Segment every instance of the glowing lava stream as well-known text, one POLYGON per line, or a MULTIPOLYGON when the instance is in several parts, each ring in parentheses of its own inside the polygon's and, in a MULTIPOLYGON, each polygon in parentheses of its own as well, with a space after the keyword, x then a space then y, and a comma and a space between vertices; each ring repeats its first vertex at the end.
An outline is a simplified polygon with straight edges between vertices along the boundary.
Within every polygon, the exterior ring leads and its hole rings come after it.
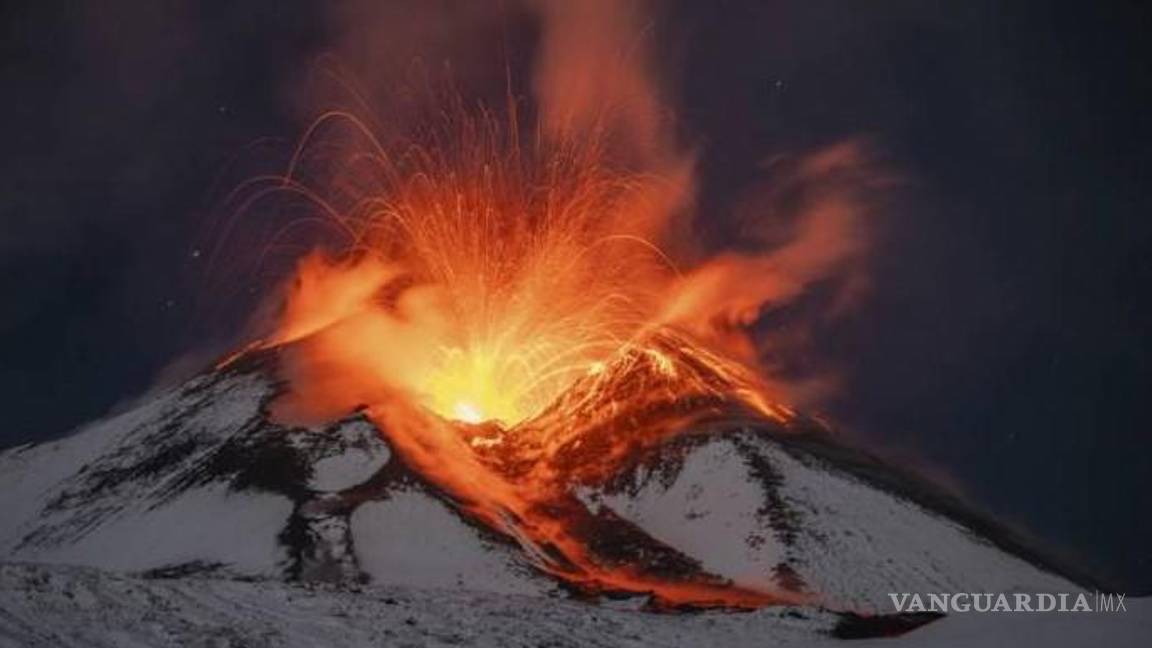
MULTIPOLYGON (((745 329, 763 302, 787 297, 822 275, 812 269, 841 253, 827 222, 852 212, 835 200, 817 206, 818 220, 802 221, 796 238, 768 255, 727 254, 678 272, 653 242, 669 236, 679 190, 664 176, 630 173, 610 162, 609 150, 596 138, 539 142, 526 150, 488 119, 457 117, 427 137, 435 146, 410 142, 394 157, 357 120, 336 112, 317 122, 285 175, 257 198, 280 193, 307 196, 343 238, 341 246, 320 246, 302 258, 283 292, 279 318, 271 334, 248 348, 281 348, 279 367, 290 389, 272 404, 274 418, 292 424, 323 423, 362 409, 414 471, 452 498, 468 517, 517 541, 538 568, 585 592, 620 591, 651 594, 657 604, 750 608, 768 604, 812 602, 806 593, 761 591, 728 582, 691 566, 669 571, 659 560, 644 565, 644 551, 623 559, 599 537, 623 524, 606 522, 574 497, 576 487, 601 485, 623 467, 704 417, 735 411, 780 421, 791 417, 752 368, 755 348, 745 329), (319 161, 308 156, 308 142, 326 127, 345 127, 362 139, 343 157, 327 145, 319 161)), ((851 166, 851 152, 841 151, 812 161, 816 171, 851 166)))
POLYGON ((758 364, 806 334, 793 328, 763 348, 748 332, 766 306, 781 310, 816 287, 840 313, 867 281, 859 266, 867 250, 865 192, 884 180, 871 173, 858 143, 842 143, 808 155, 774 160, 763 200, 736 204, 738 238, 722 253, 692 243, 696 157, 664 100, 647 38, 652 23, 639 2, 586 0, 523 3, 540 28, 531 107, 524 107, 508 68, 503 110, 475 104, 455 93, 387 84, 387 106, 337 80, 357 112, 335 110, 322 114, 304 134, 284 172, 251 179, 228 197, 219 239, 245 242, 243 216, 276 202, 252 224, 266 245, 257 256, 245 247, 232 259, 217 245, 207 259, 210 269, 236 263, 259 274, 288 257, 297 266, 255 320, 261 338, 238 353, 276 347, 287 391, 272 404, 272 417, 288 424, 327 423, 363 410, 419 475, 454 499, 469 517, 520 542, 539 568, 583 590, 647 592, 663 603, 745 607, 807 600, 806 595, 754 591, 709 575, 654 540, 630 557, 601 532, 640 533, 590 510, 573 495, 578 487, 601 485, 629 464, 707 417, 735 414, 787 420, 781 389, 758 364), (670 560, 645 562, 649 548, 670 560))
POLYGON ((690 605, 704 607, 754 608, 770 604, 810 602, 810 597, 791 593, 779 594, 741 587, 701 573, 665 578, 651 573, 640 566, 609 563, 594 553, 578 530, 590 513, 567 492, 565 484, 542 481, 532 472, 515 480, 504 478, 480 462, 455 425, 425 411, 401 406, 370 408, 368 414, 410 466, 453 497, 466 514, 516 540, 536 567, 586 592, 593 594, 616 591, 651 594, 654 606, 690 605))
MULTIPOLYGON (((734 411, 783 421, 791 416, 756 368, 759 350, 747 331, 765 304, 783 305, 851 264, 861 251, 856 190, 867 181, 856 146, 843 144, 798 160, 785 177, 782 191, 794 213, 783 231, 767 230, 735 250, 709 257, 683 243, 693 190, 693 156, 678 151, 660 119, 654 91, 639 73, 618 88, 625 101, 649 98, 615 112, 577 114, 550 100, 534 137, 524 137, 513 102, 506 124, 450 101, 426 111, 441 118, 383 142, 364 122, 345 112, 327 112, 308 130, 284 174, 255 179, 235 192, 236 217, 268 199, 291 200, 284 213, 309 212, 281 228, 263 252, 300 245, 292 236, 315 228, 276 302, 279 312, 267 336, 247 349, 281 348, 279 368, 289 388, 272 406, 275 419, 292 424, 325 423, 362 409, 411 466, 473 519, 518 541, 539 568, 584 591, 620 590, 651 594, 660 603, 745 607, 811 600, 807 595, 756 591, 701 572, 698 565, 677 570, 614 554, 598 534, 607 524, 574 497, 576 487, 601 485, 629 462, 678 434, 700 418, 734 411)), ((599 97, 567 97, 567 83, 554 88, 583 109, 599 105, 599 97)), ((556 3, 555 10, 585 3, 556 3)))
MULTIPOLYGON (((753 368, 756 349, 746 330, 764 303, 793 297, 852 250, 836 232, 856 214, 843 194, 823 194, 797 226, 794 237, 763 254, 729 253, 677 270, 653 242, 669 238, 681 191, 664 175, 632 173, 612 163, 608 148, 597 138, 537 142, 527 150, 488 118, 456 117, 421 140, 396 145, 403 154, 391 156, 360 122, 335 112, 317 121, 286 174, 255 198, 286 193, 307 198, 342 237, 339 245, 320 246, 300 259, 282 294, 274 331, 248 349, 277 348, 288 390, 271 405, 274 419, 291 424, 326 423, 362 409, 414 471, 453 499, 468 517, 517 541, 538 568, 585 592, 620 591, 651 594, 657 604, 751 608, 767 604, 812 602, 811 594, 746 588, 684 564, 645 558, 647 548, 625 557, 604 538, 627 526, 590 511, 574 494, 577 487, 602 485, 620 470, 705 417, 736 413, 784 421, 792 416, 753 368), (308 141, 327 127, 351 130, 331 139, 314 161, 308 141), (332 141, 352 146, 345 156, 334 152, 332 141)), ((803 162, 805 174, 842 173, 855 165, 852 149, 832 149, 803 162)), ((673 551, 648 537, 656 553, 673 551)))

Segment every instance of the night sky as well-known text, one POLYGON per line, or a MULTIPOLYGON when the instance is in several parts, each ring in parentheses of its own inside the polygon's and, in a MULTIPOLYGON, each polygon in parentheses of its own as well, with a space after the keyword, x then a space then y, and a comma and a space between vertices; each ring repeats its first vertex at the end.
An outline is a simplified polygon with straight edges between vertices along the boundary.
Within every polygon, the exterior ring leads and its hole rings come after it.
MULTIPOLYGON (((791 0, 691 2, 668 3, 652 25, 680 118, 701 148, 702 213, 725 213, 771 154, 808 150, 856 135, 867 135, 903 180, 878 228, 872 294, 851 318, 823 332, 815 353, 849 378, 842 392, 824 406, 845 434, 946 482, 978 504, 1063 550, 1133 593, 1152 591, 1152 529, 1147 501, 1152 484, 1152 425, 1144 408, 1152 399, 1152 123, 1147 114, 1152 62, 1149 11, 1138 2, 1080 2, 791 0)), ((305 124, 297 90, 307 69, 342 33, 330 2, 88 1, 66 3, 8 2, 1 10, 0 193, 0 389, 4 415, 0 446, 54 438, 203 363, 246 313, 202 312, 203 259, 195 254, 217 199, 220 171, 244 148, 267 135, 291 141, 305 124)), ((509 37, 513 69, 528 74, 532 38, 509 37)))

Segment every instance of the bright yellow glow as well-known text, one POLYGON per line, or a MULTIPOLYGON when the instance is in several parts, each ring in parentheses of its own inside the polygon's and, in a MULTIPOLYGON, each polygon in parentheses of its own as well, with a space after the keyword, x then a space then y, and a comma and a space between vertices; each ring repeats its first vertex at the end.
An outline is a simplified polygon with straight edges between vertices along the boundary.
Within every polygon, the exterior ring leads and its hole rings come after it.
POLYGON ((498 421, 506 425, 513 425, 535 413, 537 390, 531 388, 534 377, 524 363, 517 361, 517 354, 492 351, 482 347, 466 351, 454 347, 442 353, 439 361, 426 376, 422 389, 424 406, 443 417, 474 424, 489 421, 498 421))
POLYGON ((456 403, 453 409, 453 418, 468 423, 475 424, 480 423, 486 420, 483 412, 472 403, 464 401, 456 403))

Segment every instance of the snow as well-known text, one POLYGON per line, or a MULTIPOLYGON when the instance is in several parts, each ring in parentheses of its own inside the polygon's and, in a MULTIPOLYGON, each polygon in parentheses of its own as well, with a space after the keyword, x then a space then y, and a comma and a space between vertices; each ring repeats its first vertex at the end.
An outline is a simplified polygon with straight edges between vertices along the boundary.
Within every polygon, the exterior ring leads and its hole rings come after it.
POLYGON ((591 496, 668 544, 701 561, 706 569, 744 584, 768 588, 779 587, 772 574, 773 567, 784 561, 826 605, 840 609, 891 611, 888 592, 1074 592, 1082 590, 1069 581, 1043 571, 977 537, 955 522, 816 460, 801 461, 770 441, 749 435, 741 438, 739 443, 770 464, 778 479, 773 510, 789 516, 785 524, 794 527, 792 537, 773 527, 765 511, 765 488, 742 455, 736 439, 719 439, 693 450, 670 486, 641 470, 634 478, 635 491, 591 496))
POLYGON ((229 493, 221 484, 212 486, 188 491, 162 507, 118 515, 95 529, 79 544, 67 543, 45 549, 22 552, 23 559, 43 562, 97 566, 110 569, 140 571, 193 562, 225 565, 233 574, 276 575, 287 554, 276 540, 293 509, 293 503, 286 498, 267 494, 229 493))
MULTIPOLYGON (((416 646, 599 647, 624 648, 721 646, 730 647, 824 647, 844 644, 828 634, 836 619, 826 612, 773 608, 747 613, 655 614, 598 607, 572 601, 453 589, 420 589, 392 586, 304 586, 271 581, 242 581, 204 578, 146 579, 88 569, 0 563, 0 648, 113 647, 167 647, 190 646, 284 648, 327 646, 416 646)), ((1054 648, 1094 645, 1122 648, 1144 646, 1152 630, 1152 599, 1134 599, 1122 613, 1062 614, 1014 613, 953 615, 897 638, 861 640, 850 643, 863 648, 892 647, 958 648, 1033 645, 1054 648)))
POLYGON ((23 535, 18 523, 35 517, 62 483, 79 471, 90 459, 104 454, 122 441, 129 432, 153 420, 162 412, 179 402, 179 394, 176 389, 159 395, 155 400, 112 418, 86 426, 72 435, 59 440, 38 445, 25 445, 0 452, 0 511, 4 512, 6 523, 0 529, 0 549, 10 552, 23 535))
POLYGON ((231 492, 224 483, 212 482, 193 488, 173 489, 175 479, 260 415, 260 404, 269 391, 268 381, 252 376, 237 376, 222 380, 199 377, 178 388, 166 391, 128 411, 85 427, 72 436, 37 446, 27 446, 0 453, 0 507, 6 522, 0 529, 0 553, 14 559, 138 570, 169 566, 186 562, 219 563, 240 574, 276 574, 286 554, 277 539, 295 505, 288 498, 263 492, 231 492), (196 442, 189 454, 174 461, 173 467, 154 475, 134 474, 153 451, 186 440, 196 442), (105 486, 94 492, 93 481, 105 486))
POLYGON ((773 567, 786 558, 786 549, 759 520, 756 511, 764 504, 764 497, 747 467, 739 458, 732 443, 721 441, 708 444, 693 451, 686 459, 674 482, 666 489, 649 474, 640 474, 637 480, 645 486, 635 493, 604 495, 599 500, 627 519, 639 525, 657 539, 699 560, 707 571, 730 578, 748 586, 775 589, 770 573, 773 567))
POLYGON ((357 420, 340 428, 332 433, 340 435, 345 444, 341 446, 342 452, 323 457, 312 463, 312 475, 308 485, 314 490, 324 492, 337 492, 367 481, 389 461, 391 453, 386 444, 381 441, 375 428, 367 421, 357 420))
MULTIPOLYGON (((820 605, 797 609, 769 608, 752 613, 652 614, 638 611, 643 597, 594 605, 571 601, 557 583, 539 572, 513 543, 467 521, 450 502, 409 472, 370 423, 358 416, 325 428, 283 428, 264 419, 263 408, 275 388, 261 375, 209 374, 55 442, 0 451, 0 579, 0 646, 309 646, 326 645, 627 646, 803 646, 839 643, 830 633, 841 617, 828 610, 892 613, 889 592, 1073 592, 1078 586, 982 539, 951 518, 859 477, 849 469, 766 434, 734 431, 686 446, 679 460, 642 465, 607 487, 583 489, 578 495, 592 509, 603 505, 718 576, 765 589, 800 588, 815 595, 820 605), (176 578, 147 578, 184 572, 203 572, 176 578)), ((1092 638, 1107 645, 1135 645, 1134 638, 1148 635, 1152 603, 1139 599, 1122 614, 959 614, 931 623, 899 640, 862 642, 931 646, 1014 645, 1026 638, 1076 646, 1092 638)))
POLYGON ((807 566, 801 573, 814 589, 849 607, 888 610, 888 592, 1078 592, 1082 589, 1065 579, 1042 570, 980 538, 958 524, 888 492, 871 487, 851 475, 824 464, 806 464, 778 448, 760 442, 758 450, 771 459, 784 476, 781 495, 802 513, 805 521, 797 538, 797 552, 806 558, 807 566))
POLYGON ((352 537, 361 568, 378 583, 446 588, 459 587, 503 593, 540 595, 553 588, 551 583, 529 569, 512 551, 511 547, 480 537, 480 531, 465 523, 442 503, 417 490, 395 491, 387 500, 369 502, 358 507, 351 517, 352 537))
POLYGON ((418 589, 394 586, 354 588, 305 587, 273 582, 244 582, 198 578, 148 580, 75 568, 49 570, 38 566, 0 565, 0 646, 93 646, 275 646, 312 648, 316 646, 590 646, 633 647, 686 645, 763 646, 770 637, 773 645, 810 645, 815 627, 825 627, 834 622, 828 614, 815 614, 799 620, 779 609, 743 614, 658 615, 607 609, 569 601, 472 591, 465 589, 418 589))

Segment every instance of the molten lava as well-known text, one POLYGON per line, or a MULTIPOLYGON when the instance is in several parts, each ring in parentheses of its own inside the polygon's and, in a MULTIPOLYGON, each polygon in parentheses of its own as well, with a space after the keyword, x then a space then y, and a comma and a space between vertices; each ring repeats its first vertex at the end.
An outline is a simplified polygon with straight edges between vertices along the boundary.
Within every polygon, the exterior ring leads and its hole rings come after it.
MULTIPOLYGON (((492 421, 511 427, 540 413, 579 378, 596 374, 624 353, 638 352, 650 358, 659 371, 673 377, 680 368, 649 340, 664 328, 689 320, 721 317, 706 310, 699 293, 718 280, 714 275, 682 275, 647 233, 630 224, 655 222, 652 211, 661 207, 662 180, 612 169, 597 142, 520 150, 492 122, 466 123, 449 151, 412 146, 398 159, 378 148, 359 162, 373 165, 384 183, 335 222, 346 234, 346 248, 336 253, 314 252, 302 258, 289 289, 281 320, 266 346, 305 340, 310 360, 356 375, 361 388, 338 387, 347 394, 338 409, 375 402, 365 389, 399 393, 442 417, 472 423, 492 421)), ((336 394, 318 397, 314 389, 297 389, 288 407, 325 418, 336 394)), ((337 122, 361 129, 349 116, 333 114, 318 123, 312 134, 337 122)), ((748 372, 717 354, 710 359, 721 373, 748 372)), ((306 159, 297 158, 286 186, 296 188, 306 159)), ((317 193, 300 183, 301 192, 317 193)))
MULTIPOLYGON (((633 220, 652 224, 662 180, 613 169, 596 141, 553 148, 541 144, 525 152, 490 122, 467 123, 447 150, 412 146, 397 159, 375 145, 373 155, 342 160, 347 170, 366 164, 384 184, 365 191, 359 177, 327 180, 368 193, 352 207, 339 212, 334 202, 322 203, 348 242, 340 252, 315 250, 302 258, 285 289, 281 315, 272 334, 256 346, 279 347, 290 390, 272 405, 274 416, 292 423, 323 423, 362 409, 412 468, 454 499, 468 516, 518 542, 538 568, 585 592, 620 591, 649 593, 660 604, 745 607, 809 600, 799 593, 757 591, 699 572, 666 574, 656 567, 614 559, 593 548, 594 537, 619 526, 588 510, 573 494, 577 487, 602 485, 630 461, 708 417, 732 415, 789 420, 791 411, 773 401, 769 387, 744 360, 752 344, 741 324, 755 317, 728 313, 734 303, 748 304, 794 287, 781 286, 772 256, 724 257, 682 273, 645 233, 628 227, 633 220), (754 281, 742 276, 752 269, 764 273, 754 281)), ((282 187, 317 197, 320 189, 306 185, 307 141, 282 187)), ((335 113, 317 123, 313 136, 326 125, 343 124, 366 136, 359 122, 335 113)))
POLYGON ((274 195, 303 201, 308 212, 284 226, 265 252, 279 249, 305 228, 319 229, 325 240, 300 257, 282 292, 275 325, 255 347, 278 348, 288 391, 273 404, 273 416, 290 423, 323 423, 363 410, 406 462, 471 518, 518 543, 537 567, 584 592, 619 591, 646 593, 662 604, 748 607, 810 599, 803 593, 748 588, 685 566, 672 549, 621 555, 606 538, 634 533, 607 511, 590 511, 576 495, 577 488, 600 486, 630 462, 709 417, 737 415, 788 421, 791 411, 776 403, 781 393, 758 369, 758 348, 747 331, 765 304, 781 305, 849 266, 862 251, 857 193, 863 176, 858 146, 841 145, 797 161, 783 183, 799 213, 778 231, 746 227, 749 246, 711 258, 684 242, 693 194, 694 156, 676 147, 643 57, 613 55, 614 40, 637 26, 602 28, 603 19, 621 9, 613 2, 541 4, 549 14, 538 87, 540 124, 524 130, 512 100, 505 118, 464 108, 458 100, 430 106, 426 123, 387 138, 351 113, 336 111, 321 116, 304 137, 285 173, 244 186, 241 212, 274 195))

